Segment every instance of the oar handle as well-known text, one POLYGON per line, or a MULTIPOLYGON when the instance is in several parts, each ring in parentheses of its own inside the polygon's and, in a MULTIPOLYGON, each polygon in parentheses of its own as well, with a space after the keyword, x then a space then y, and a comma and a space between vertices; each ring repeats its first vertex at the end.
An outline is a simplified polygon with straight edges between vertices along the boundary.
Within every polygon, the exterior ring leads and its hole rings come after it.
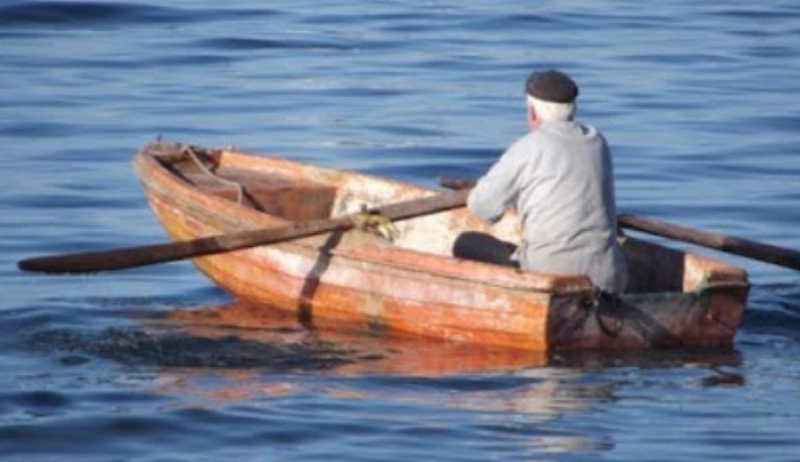
POLYGON ((458 178, 442 177, 441 176, 436 178, 436 181, 438 185, 444 188, 452 190, 461 190, 470 189, 475 186, 475 182, 471 180, 458 178))

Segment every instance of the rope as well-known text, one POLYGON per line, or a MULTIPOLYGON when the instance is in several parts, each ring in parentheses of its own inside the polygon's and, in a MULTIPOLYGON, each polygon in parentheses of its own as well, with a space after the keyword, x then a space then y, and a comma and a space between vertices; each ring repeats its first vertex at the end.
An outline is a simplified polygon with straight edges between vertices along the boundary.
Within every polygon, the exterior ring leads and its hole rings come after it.
POLYGON ((221 177, 205 166, 191 146, 183 146, 182 152, 186 153, 195 163, 200 169, 204 173, 208 176, 219 182, 235 189, 237 193, 237 203, 242 204, 244 196, 244 186, 236 181, 226 179, 221 177))

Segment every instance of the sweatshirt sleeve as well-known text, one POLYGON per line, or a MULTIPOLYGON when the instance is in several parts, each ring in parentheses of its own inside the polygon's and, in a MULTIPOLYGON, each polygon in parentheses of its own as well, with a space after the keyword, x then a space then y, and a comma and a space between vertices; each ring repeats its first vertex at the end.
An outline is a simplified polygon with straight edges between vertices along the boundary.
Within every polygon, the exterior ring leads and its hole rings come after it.
POLYGON ((504 152, 484 176, 479 179, 468 197, 467 204, 471 212, 485 222, 494 223, 502 217, 508 207, 515 204, 518 193, 517 183, 524 167, 518 154, 519 147, 517 143, 504 152))

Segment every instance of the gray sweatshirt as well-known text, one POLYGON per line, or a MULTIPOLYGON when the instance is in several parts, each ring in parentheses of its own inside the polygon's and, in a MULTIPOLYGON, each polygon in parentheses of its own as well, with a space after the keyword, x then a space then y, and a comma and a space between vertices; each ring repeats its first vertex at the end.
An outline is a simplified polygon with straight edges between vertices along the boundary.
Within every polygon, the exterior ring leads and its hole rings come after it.
POLYGON ((607 144, 603 136, 593 127, 573 121, 562 122, 548 122, 518 140, 508 148, 492 167, 477 183, 468 198, 468 207, 476 216, 490 223, 497 221, 508 207, 515 209, 521 219, 523 243, 520 256, 522 268, 550 273, 587 274, 596 286, 608 292, 621 293, 627 284, 627 271, 624 259, 616 239, 617 227, 612 162, 607 144))

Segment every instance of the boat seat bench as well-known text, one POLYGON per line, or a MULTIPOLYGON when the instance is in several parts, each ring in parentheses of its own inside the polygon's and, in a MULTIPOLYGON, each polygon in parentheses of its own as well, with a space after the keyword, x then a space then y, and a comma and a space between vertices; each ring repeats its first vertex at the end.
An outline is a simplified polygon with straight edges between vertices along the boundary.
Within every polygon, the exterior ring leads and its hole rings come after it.
POLYGON ((332 210, 336 194, 336 187, 325 184, 278 175, 226 168, 220 168, 214 172, 215 177, 202 172, 193 172, 184 175, 187 181, 199 188, 216 196, 233 201, 242 200, 243 204, 263 212, 290 220, 297 221, 328 218, 332 210), (240 189, 237 185, 241 186, 241 199, 240 189))

